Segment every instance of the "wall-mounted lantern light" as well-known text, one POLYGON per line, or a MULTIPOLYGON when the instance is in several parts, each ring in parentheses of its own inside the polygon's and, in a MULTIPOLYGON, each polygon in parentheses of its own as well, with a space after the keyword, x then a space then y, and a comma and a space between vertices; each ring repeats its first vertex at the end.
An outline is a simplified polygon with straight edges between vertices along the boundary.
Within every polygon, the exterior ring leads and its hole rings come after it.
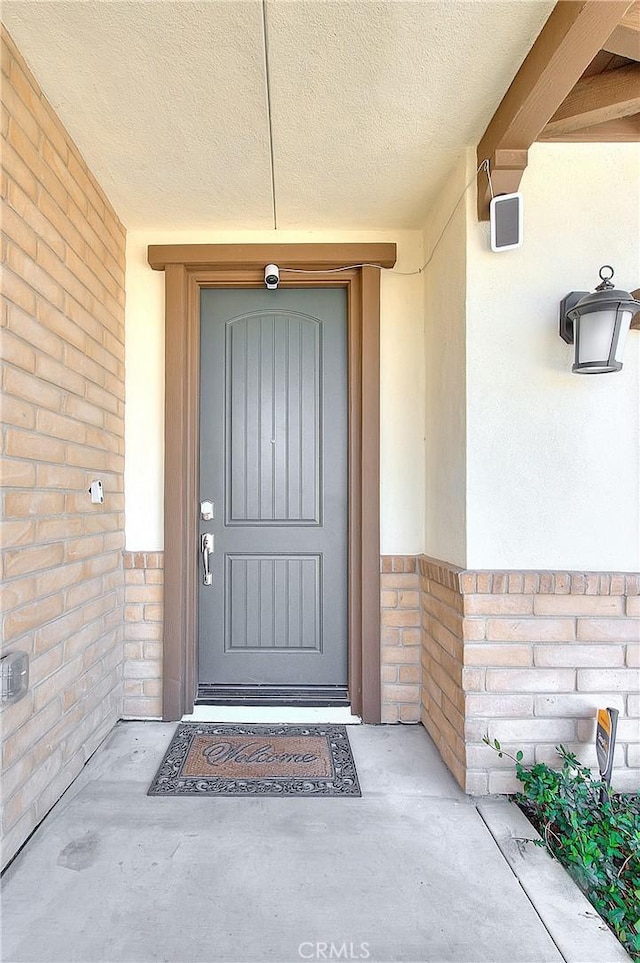
POLYGON ((621 370, 624 345, 633 315, 640 310, 640 303, 628 292, 614 288, 612 281, 614 270, 610 265, 604 265, 599 272, 601 282, 593 293, 583 292, 571 292, 561 301, 559 334, 567 344, 575 344, 575 359, 571 370, 576 373, 591 374, 614 372, 621 370))

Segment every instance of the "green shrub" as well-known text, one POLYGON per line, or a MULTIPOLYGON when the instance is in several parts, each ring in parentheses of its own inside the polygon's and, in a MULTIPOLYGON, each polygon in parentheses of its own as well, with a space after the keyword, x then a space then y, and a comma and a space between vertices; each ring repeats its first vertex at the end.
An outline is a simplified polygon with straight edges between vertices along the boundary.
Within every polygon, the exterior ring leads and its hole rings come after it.
POLYGON ((485 737, 484 742, 496 750, 501 758, 504 754, 515 760, 517 777, 523 785, 523 791, 515 797, 542 837, 538 844, 546 847, 566 868, 600 914, 607 922, 634 960, 640 960, 640 792, 630 795, 611 793, 603 782, 593 777, 590 769, 580 764, 575 755, 560 745, 557 750, 562 760, 562 769, 556 770, 542 763, 529 767, 522 766, 522 751, 513 756, 502 749, 499 742, 485 737))

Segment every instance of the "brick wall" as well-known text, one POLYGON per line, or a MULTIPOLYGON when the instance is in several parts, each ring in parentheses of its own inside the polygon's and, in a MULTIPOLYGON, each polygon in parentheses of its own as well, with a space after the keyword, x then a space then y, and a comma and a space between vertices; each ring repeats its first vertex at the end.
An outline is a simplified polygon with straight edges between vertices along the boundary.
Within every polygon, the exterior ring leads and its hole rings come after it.
POLYGON ((562 742, 587 765, 597 766, 594 744, 596 708, 610 706, 619 709, 618 740, 612 783, 617 790, 628 790, 640 787, 640 708, 638 704, 640 631, 638 612, 640 575, 558 572, 515 572, 507 573, 466 573, 461 577, 467 635, 464 650, 466 706, 467 790, 474 793, 512 791, 518 785, 504 759, 500 760, 481 742, 485 731, 509 750, 523 749, 526 762, 558 763, 555 746, 562 742))
POLYGON ((124 557, 125 575, 124 677, 124 718, 160 718, 162 714, 162 667, 164 554, 160 552, 136 553, 126 552, 124 557))
POLYGON ((381 559, 381 665, 382 723, 410 722, 420 722, 420 588, 415 557, 386 556, 381 559))
POLYGON ((518 788, 511 759, 499 757, 482 742, 484 735, 498 739, 508 752, 523 751, 525 764, 543 761, 553 765, 559 762, 555 747, 562 742, 587 765, 596 766, 594 743, 596 709, 608 706, 619 708, 618 746, 614 764, 613 787, 621 791, 640 787, 640 605, 640 575, 557 572, 467 572, 428 558, 419 559, 423 600, 423 721, 460 784, 471 794, 510 792, 518 788))
POLYGON ((121 709, 124 507, 123 480, 124 432, 124 297, 125 235, 123 227, 8 36, 2 31, 2 376, 3 398, 3 653, 22 649, 30 654, 30 687, 27 697, 2 712, 3 810, 3 864, 8 860, 75 777, 87 759, 119 717, 121 709), (104 480, 105 504, 91 505, 87 489, 93 478, 104 480))
POLYGON ((422 703, 421 720, 437 746, 443 759, 461 785, 465 786, 465 718, 464 675, 466 671, 463 666, 464 634, 463 601, 458 589, 458 576, 456 571, 433 560, 422 557, 418 561, 420 577, 422 622, 422 703))

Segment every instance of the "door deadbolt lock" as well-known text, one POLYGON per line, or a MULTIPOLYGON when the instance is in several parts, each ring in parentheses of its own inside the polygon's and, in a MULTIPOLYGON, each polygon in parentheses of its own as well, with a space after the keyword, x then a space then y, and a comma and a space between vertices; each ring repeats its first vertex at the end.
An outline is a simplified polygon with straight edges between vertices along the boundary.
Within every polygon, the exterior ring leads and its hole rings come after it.
POLYGON ((212 585, 212 574, 210 570, 210 556, 214 551, 214 535, 211 533, 205 533, 201 535, 201 551, 203 567, 203 583, 206 587, 212 585))
POLYGON ((213 501, 208 500, 204 500, 200 502, 200 514, 201 520, 208 521, 213 519, 215 515, 215 510, 213 501))

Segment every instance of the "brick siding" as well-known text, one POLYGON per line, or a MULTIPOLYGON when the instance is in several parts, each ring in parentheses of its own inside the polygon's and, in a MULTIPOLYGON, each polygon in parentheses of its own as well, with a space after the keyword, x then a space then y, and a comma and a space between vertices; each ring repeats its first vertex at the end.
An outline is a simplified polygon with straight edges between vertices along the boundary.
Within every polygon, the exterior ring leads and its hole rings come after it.
POLYGON ((4 29, 2 33, 2 319, 3 513, 3 654, 21 649, 30 655, 30 687, 26 698, 2 711, 3 811, 3 866, 82 769, 82 765, 121 715, 124 510, 124 301, 125 231, 4 29), (104 482, 105 504, 91 505, 87 489, 96 476, 104 482))
POLYGON ((402 556, 383 556, 381 561, 381 663, 382 723, 412 723, 420 721, 420 640, 420 587, 415 558, 402 556))
POLYGON ((422 557, 418 559, 421 593, 422 629, 422 705, 421 720, 438 748, 443 759, 460 784, 465 787, 465 670, 463 664, 464 638, 464 624, 462 599, 457 589, 457 577, 455 572, 435 561, 422 557))
POLYGON ((129 719, 162 718, 162 667, 164 552, 135 553, 126 551, 124 556, 125 574, 124 678, 124 700, 123 717, 129 719))
POLYGON ((519 787, 510 758, 501 759, 482 741, 485 734, 498 739, 507 752, 523 751, 525 764, 543 761, 555 765, 558 759, 555 747, 563 743, 586 764, 595 767, 595 715, 597 708, 611 706, 621 711, 612 784, 620 792, 640 786, 640 673, 638 669, 640 575, 562 572, 470 572, 422 556, 419 562, 423 600, 423 721, 460 784, 471 794, 511 792, 519 787))
POLYGON ((638 652, 640 640, 638 610, 640 575, 595 573, 555 572, 465 573, 459 576, 464 605, 466 635, 464 657, 466 712, 466 789, 471 793, 509 792, 519 787, 507 759, 500 760, 482 741, 484 733, 499 740, 508 751, 523 749, 526 762, 558 763, 555 746, 562 742, 586 764, 595 768, 595 715, 597 708, 611 706, 620 711, 612 785, 621 791, 640 787, 640 725, 638 652))

